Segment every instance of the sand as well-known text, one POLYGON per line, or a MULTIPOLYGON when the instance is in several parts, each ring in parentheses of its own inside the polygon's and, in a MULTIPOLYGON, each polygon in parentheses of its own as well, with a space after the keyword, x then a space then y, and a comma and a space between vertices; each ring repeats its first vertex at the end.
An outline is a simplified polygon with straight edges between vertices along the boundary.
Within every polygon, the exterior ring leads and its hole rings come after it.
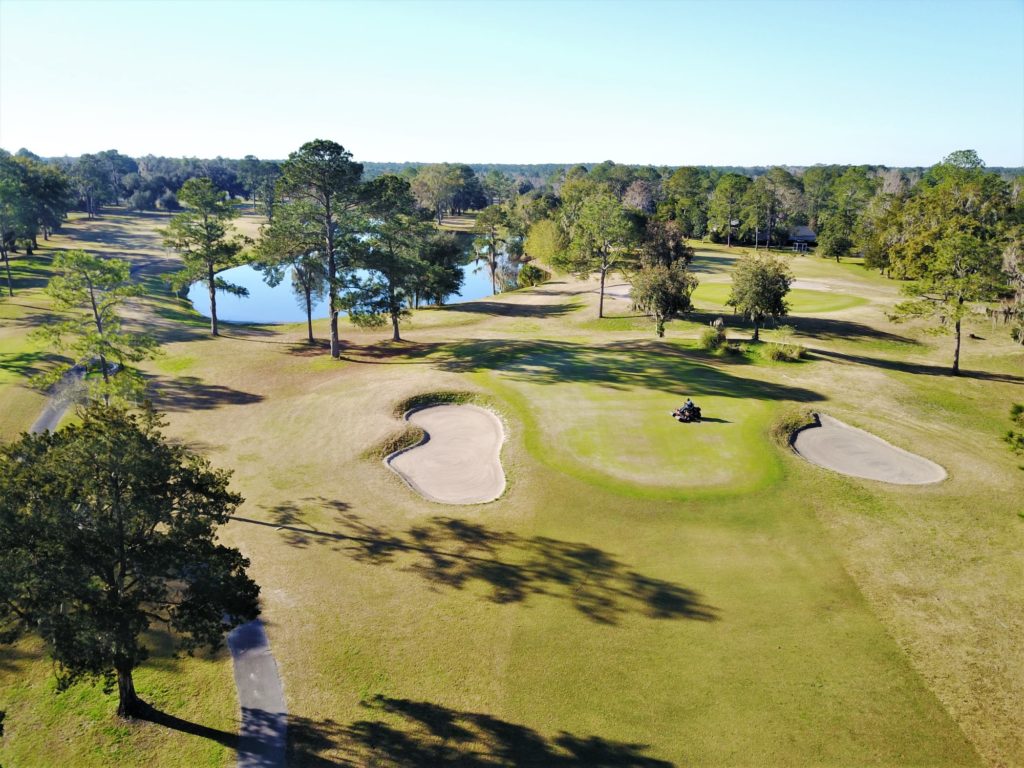
POLYGON ((811 463, 850 476, 903 485, 929 484, 941 481, 948 475, 941 466, 925 458, 896 447, 873 435, 825 415, 819 415, 820 425, 800 430, 792 444, 797 453, 811 463))
POLYGON ((408 485, 429 500, 446 504, 478 504, 492 501, 501 496, 505 487, 505 478, 500 459, 500 452, 504 437, 502 423, 492 411, 470 405, 437 405, 413 411, 405 416, 409 422, 422 428, 427 434, 426 440, 418 445, 387 457, 386 463, 403 478, 408 485))

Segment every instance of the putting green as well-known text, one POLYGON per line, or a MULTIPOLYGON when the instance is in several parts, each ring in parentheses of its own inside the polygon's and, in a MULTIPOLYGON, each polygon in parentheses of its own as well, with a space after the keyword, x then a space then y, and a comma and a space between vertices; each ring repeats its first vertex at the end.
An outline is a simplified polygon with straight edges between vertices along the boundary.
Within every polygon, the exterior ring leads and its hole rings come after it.
POLYGON ((778 399, 811 400, 815 394, 798 388, 757 381, 743 375, 742 366, 708 361, 693 350, 671 343, 651 341, 596 346, 558 342, 523 343, 484 376, 487 384, 516 408, 527 426, 526 441, 532 455, 554 468, 621 493, 654 497, 671 497, 701 489, 711 492, 743 493, 764 485, 777 476, 778 460, 767 444, 767 422, 778 399), (681 425, 669 415, 689 394, 700 404, 707 419, 699 424, 681 425))
MULTIPOLYGON (((791 314, 815 314, 833 312, 867 304, 867 299, 846 293, 821 291, 805 289, 792 289, 787 296, 791 314)), ((701 283, 694 292, 693 301, 697 308, 710 307, 717 309, 725 307, 731 291, 731 283, 701 283)))

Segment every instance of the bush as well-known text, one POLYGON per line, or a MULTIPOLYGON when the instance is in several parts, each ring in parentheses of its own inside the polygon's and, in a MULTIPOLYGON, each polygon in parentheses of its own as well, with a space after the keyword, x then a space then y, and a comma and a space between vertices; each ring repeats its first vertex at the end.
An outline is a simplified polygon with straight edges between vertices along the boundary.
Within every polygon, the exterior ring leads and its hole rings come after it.
POLYGON ((761 351, 762 356, 767 360, 785 362, 794 362, 804 358, 806 354, 806 350, 802 345, 794 343, 769 343, 764 345, 761 351))
POLYGON ((697 346, 710 352, 716 351, 726 346, 725 325, 720 316, 717 320, 710 324, 712 328, 707 328, 700 332, 700 337, 697 341, 697 346))
POLYGON ((517 282, 520 287, 530 287, 538 285, 549 280, 551 276, 549 272, 531 263, 526 263, 519 270, 517 282))
POLYGON ((711 351, 717 351, 726 345, 726 335, 723 327, 710 327, 703 330, 698 340, 698 347, 704 350, 711 351))
POLYGON ((764 345, 761 351, 762 356, 769 361, 793 362, 803 359, 806 355, 806 349, 794 340, 795 330, 792 326, 782 326, 779 330, 779 338, 777 342, 764 345))

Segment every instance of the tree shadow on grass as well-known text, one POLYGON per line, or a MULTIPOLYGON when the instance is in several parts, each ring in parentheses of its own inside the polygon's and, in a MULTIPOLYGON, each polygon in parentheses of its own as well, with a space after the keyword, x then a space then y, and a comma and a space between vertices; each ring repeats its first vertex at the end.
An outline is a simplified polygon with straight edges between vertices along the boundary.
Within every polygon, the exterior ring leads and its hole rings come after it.
POLYGON ((345 502, 329 502, 323 499, 303 499, 304 507, 290 503, 271 508, 272 522, 236 517, 232 519, 282 530, 286 544, 300 548, 323 545, 366 565, 393 567, 420 577, 437 590, 483 588, 487 600, 498 604, 521 603, 538 596, 565 600, 591 621, 613 626, 626 614, 633 613, 656 619, 718 620, 717 609, 705 603, 698 592, 666 580, 644 575, 605 551, 588 544, 490 529, 482 524, 438 516, 403 530, 392 530, 368 522, 348 511, 345 502), (301 521, 306 508, 323 504, 335 510, 333 530, 319 530, 301 521))
POLYGON ((569 302, 564 302, 549 304, 524 304, 501 301, 469 301, 435 308, 439 312, 451 312, 480 314, 499 317, 524 318, 531 318, 536 319, 560 317, 580 309, 581 305, 569 302))
MULTIPOLYGON (((821 349, 814 349, 808 356, 849 364, 855 364, 920 375, 953 377, 951 366, 940 366, 931 364, 856 355, 821 349)), ((1009 383, 1024 384, 1024 376, 1005 373, 961 369, 958 377, 1009 383)))
POLYGON ((329 355, 330 347, 330 342, 326 339, 315 339, 311 343, 308 339, 300 342, 292 342, 288 348, 289 354, 301 357, 321 357, 325 355, 329 355))
POLYGON ((590 345, 556 341, 489 340, 460 342, 448 347, 447 355, 440 362, 440 368, 453 372, 467 373, 485 370, 500 370, 502 376, 522 383, 551 385, 577 382, 594 383, 606 388, 619 389, 639 388, 679 394, 807 402, 826 399, 821 394, 803 388, 735 376, 723 370, 719 361, 712 365, 707 356, 694 354, 690 349, 662 341, 623 341, 600 345, 590 345))
POLYGON ((382 342, 364 345, 347 344, 341 358, 350 362, 369 364, 411 364, 421 362, 426 358, 443 348, 444 344, 433 342, 418 342, 405 341, 401 342, 382 342))
POLYGON ((265 398, 261 395, 247 392, 220 385, 205 384, 201 379, 191 376, 172 378, 148 377, 150 396, 157 410, 171 412, 180 411, 208 410, 230 405, 246 405, 261 402, 265 398))
POLYGON ((211 740, 235 750, 239 748, 239 735, 192 722, 161 711, 144 701, 135 717, 140 720, 148 722, 198 737, 211 740))
MULTIPOLYGON (((827 340, 865 341, 869 340, 896 343, 912 347, 922 346, 918 340, 905 336, 884 331, 866 324, 852 321, 812 316, 801 316, 794 315, 785 317, 774 323, 770 321, 762 326, 762 330, 769 330, 783 326, 792 327, 799 335, 827 340)), ((695 310, 687 314, 684 319, 707 325, 719 318, 724 320, 728 329, 742 329, 752 333, 754 327, 744 316, 731 313, 727 308, 721 311, 695 310)))
POLYGON ((40 374, 50 364, 55 363, 63 359, 59 355, 43 351, 28 352, 0 354, 0 369, 12 374, 26 379, 24 383, 28 385, 27 378, 40 374))
POLYGON ((672 763, 644 755, 647 745, 614 741, 595 736, 581 736, 563 731, 549 738, 531 728, 487 714, 454 709, 433 703, 378 695, 361 705, 367 710, 367 717, 345 725, 329 720, 316 721, 295 716, 289 717, 289 741, 288 764, 313 768, 372 765, 393 768, 432 768, 436 766, 455 766, 468 768, 672 768, 672 763))

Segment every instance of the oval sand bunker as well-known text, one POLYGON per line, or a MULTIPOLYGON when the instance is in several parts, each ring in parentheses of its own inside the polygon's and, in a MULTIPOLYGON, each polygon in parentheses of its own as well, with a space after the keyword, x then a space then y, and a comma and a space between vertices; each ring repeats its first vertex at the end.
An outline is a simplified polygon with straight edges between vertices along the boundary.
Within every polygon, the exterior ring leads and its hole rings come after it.
POLYGON ((501 422, 493 412, 471 405, 439 405, 416 410, 407 415, 407 420, 423 429, 428 436, 425 442, 390 456, 385 460, 412 488, 429 500, 449 504, 475 504, 493 501, 501 495, 506 484, 500 458, 500 451, 504 436, 501 422))
POLYGON ((793 445, 796 452, 811 463, 847 475, 895 484, 910 485, 936 483, 946 478, 946 471, 936 463, 892 445, 873 435, 825 415, 819 415, 820 425, 803 429, 796 435, 793 445))

